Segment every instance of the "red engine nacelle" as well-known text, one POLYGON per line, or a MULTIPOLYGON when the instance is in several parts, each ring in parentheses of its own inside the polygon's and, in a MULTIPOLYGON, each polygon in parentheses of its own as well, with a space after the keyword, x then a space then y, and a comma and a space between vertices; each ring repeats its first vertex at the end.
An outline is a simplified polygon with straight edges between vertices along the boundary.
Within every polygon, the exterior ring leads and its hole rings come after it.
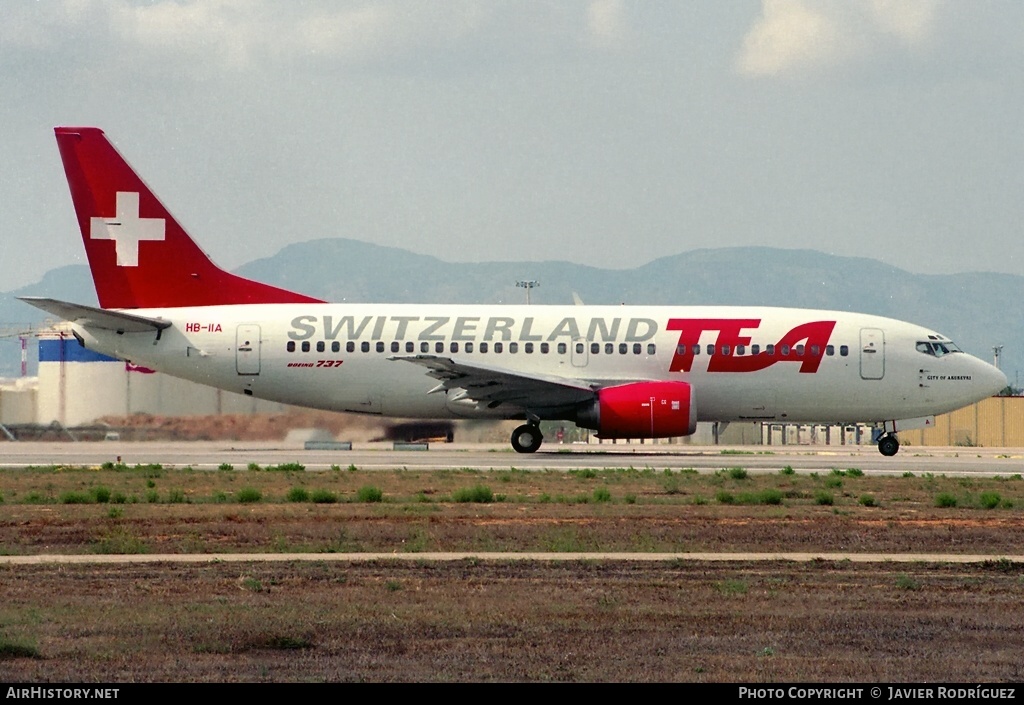
POLYGON ((640 382, 599 389, 597 399, 577 414, 577 424, 596 430, 601 438, 658 438, 692 435, 696 429, 696 411, 694 395, 690 384, 683 382, 640 382))

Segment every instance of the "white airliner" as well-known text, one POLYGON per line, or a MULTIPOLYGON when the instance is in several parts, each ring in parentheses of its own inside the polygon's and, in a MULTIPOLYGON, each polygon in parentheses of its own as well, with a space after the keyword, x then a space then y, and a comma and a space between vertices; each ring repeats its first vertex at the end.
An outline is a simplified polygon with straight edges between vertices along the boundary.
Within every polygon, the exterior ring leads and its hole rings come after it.
POLYGON ((697 421, 765 421, 813 423, 873 423, 884 432, 877 446, 885 456, 898 452, 897 430, 928 426, 935 417, 996 393, 1008 383, 1000 370, 959 350, 948 338, 920 326, 877 316, 833 311, 759 307, 431 305, 330 303, 226 273, 206 256, 97 127, 57 127, 55 131, 101 309, 44 298, 22 299, 73 324, 74 337, 86 348, 185 379, 268 400, 322 409, 401 417, 523 419, 510 441, 517 452, 535 452, 542 443, 540 420, 568 420, 608 438, 675 437, 694 433, 697 421))

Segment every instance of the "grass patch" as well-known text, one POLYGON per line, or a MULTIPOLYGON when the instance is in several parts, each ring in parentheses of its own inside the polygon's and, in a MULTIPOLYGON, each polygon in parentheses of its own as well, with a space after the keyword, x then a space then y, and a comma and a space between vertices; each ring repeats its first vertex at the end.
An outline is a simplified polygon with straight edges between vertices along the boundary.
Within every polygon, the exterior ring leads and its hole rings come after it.
POLYGON ((236 498, 239 503, 259 503, 262 499, 262 493, 257 489, 253 487, 245 487, 238 491, 236 498))
POLYGON ((337 495, 329 490, 325 489, 316 489, 311 494, 311 499, 313 503, 320 504, 332 504, 338 501, 337 495))
POLYGON ((815 493, 815 503, 819 505, 830 506, 834 505, 834 494, 822 490, 815 493))
POLYGON ((41 659, 42 655, 36 645, 27 641, 8 638, 4 637, 0 637, 0 660, 26 658, 41 659))
POLYGON ((956 496, 947 492, 936 494, 934 505, 939 508, 952 508, 956 507, 958 502, 956 496))
POLYGON ((304 487, 292 487, 288 492, 286 496, 287 501, 291 502, 302 503, 310 501, 310 493, 304 487))
POLYGON ((494 501, 494 496, 492 491, 487 485, 476 485, 472 487, 457 489, 452 495, 453 501, 460 503, 490 503, 494 501))
POLYGON ((369 485, 360 487, 357 491, 357 501, 363 503, 378 503, 383 501, 383 492, 380 488, 369 485))

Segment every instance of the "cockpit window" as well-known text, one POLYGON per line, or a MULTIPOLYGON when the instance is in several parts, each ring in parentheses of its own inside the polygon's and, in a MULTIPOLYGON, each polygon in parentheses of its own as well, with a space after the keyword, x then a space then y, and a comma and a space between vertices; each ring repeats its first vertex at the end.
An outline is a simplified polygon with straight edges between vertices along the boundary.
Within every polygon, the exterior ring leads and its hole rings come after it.
POLYGON ((933 340, 931 341, 918 341, 915 348, 920 352, 937 357, 941 357, 948 354, 963 352, 951 341, 941 341, 933 340))

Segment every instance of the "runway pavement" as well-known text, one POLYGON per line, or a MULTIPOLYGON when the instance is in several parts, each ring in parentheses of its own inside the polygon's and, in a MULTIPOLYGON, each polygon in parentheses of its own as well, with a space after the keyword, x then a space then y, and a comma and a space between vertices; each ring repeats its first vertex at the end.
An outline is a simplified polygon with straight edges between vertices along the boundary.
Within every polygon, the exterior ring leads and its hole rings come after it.
POLYGON ((463 468, 482 470, 557 470, 617 468, 693 469, 712 472, 721 468, 742 467, 751 472, 774 472, 788 465, 799 472, 824 472, 855 467, 867 473, 902 475, 906 472, 957 475, 1010 475, 1024 472, 1024 449, 956 447, 905 447, 892 459, 880 455, 874 446, 737 446, 733 447, 651 444, 611 444, 567 445, 547 444, 535 454, 516 454, 505 444, 431 444, 427 450, 395 450, 392 443, 355 443, 350 451, 305 450, 301 443, 222 441, 180 442, 136 442, 102 441, 96 442, 0 442, 0 468, 61 465, 78 466, 99 466, 104 463, 157 464, 170 468, 215 469, 225 463, 242 470, 252 462, 261 466, 300 463, 311 471, 354 466, 361 470, 419 469, 424 470, 463 468))

